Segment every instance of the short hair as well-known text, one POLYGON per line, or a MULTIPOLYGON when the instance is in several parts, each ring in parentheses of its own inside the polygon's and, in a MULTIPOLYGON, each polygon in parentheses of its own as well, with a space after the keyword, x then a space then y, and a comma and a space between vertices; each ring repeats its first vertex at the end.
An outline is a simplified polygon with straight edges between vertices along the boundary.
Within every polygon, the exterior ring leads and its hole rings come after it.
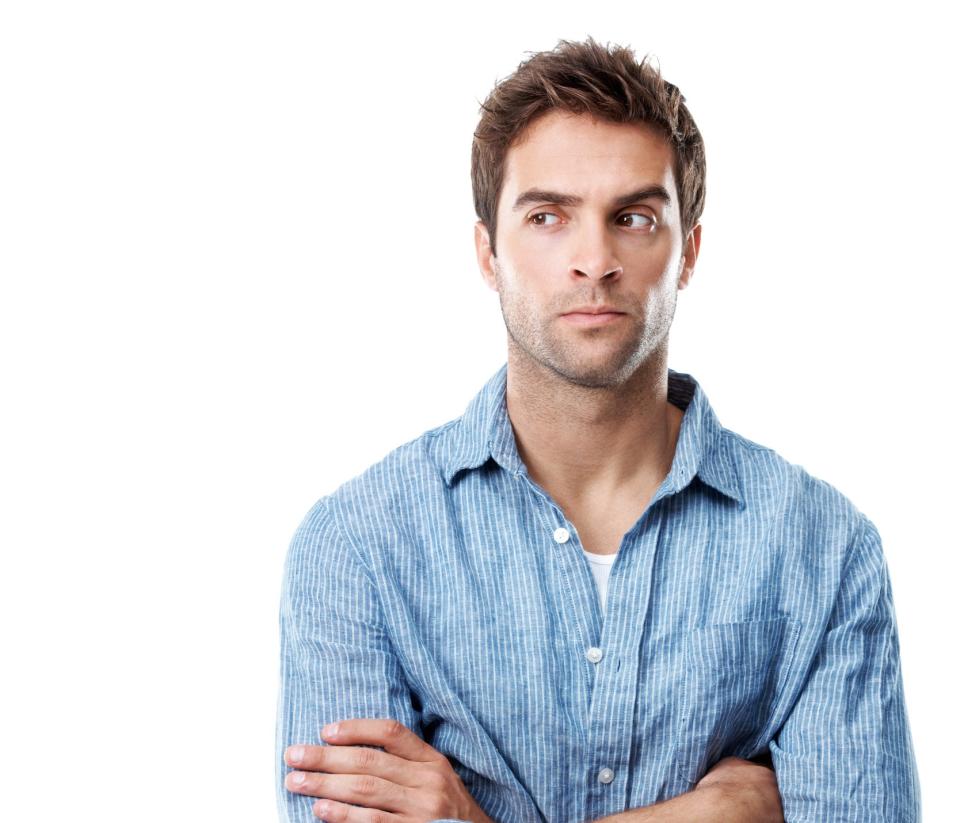
POLYGON ((488 229, 492 251, 495 256, 496 213, 502 187, 507 153, 534 120, 552 110, 591 115, 598 119, 618 123, 644 123, 658 130, 672 145, 683 235, 699 222, 705 199, 705 152, 702 138, 679 89, 662 78, 659 69, 650 64, 649 55, 638 63, 631 48, 615 45, 602 46, 589 37, 583 42, 560 40, 554 50, 539 52, 521 63, 513 74, 497 83, 481 106, 481 116, 472 145, 471 174, 476 215, 488 229))

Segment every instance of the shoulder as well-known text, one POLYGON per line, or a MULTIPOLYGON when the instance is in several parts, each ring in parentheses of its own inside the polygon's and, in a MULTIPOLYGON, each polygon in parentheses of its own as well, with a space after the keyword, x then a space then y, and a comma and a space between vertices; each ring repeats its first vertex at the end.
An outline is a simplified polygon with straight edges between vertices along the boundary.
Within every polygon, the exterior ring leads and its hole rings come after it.
POLYGON ((349 543, 363 543, 365 538, 375 533, 380 538, 403 528, 403 524, 417 517, 417 513, 436 505, 443 497, 445 489, 443 470, 449 460, 455 459, 461 439, 462 418, 457 418, 428 430, 393 449, 379 460, 316 502, 299 526, 298 535, 321 532, 349 543))
POLYGON ((722 426, 717 442, 718 456, 735 470, 744 503, 744 512, 767 522, 772 531, 791 532, 804 539, 799 542, 809 550, 812 546, 844 556, 866 534, 877 535, 876 527, 849 497, 828 481, 814 475, 801 465, 788 460, 771 447, 758 443, 722 426))
POLYGON ((347 480, 327 497, 329 504, 345 514, 352 508, 361 507, 366 512, 379 509, 387 510, 394 509, 399 505, 407 505, 423 497, 424 493, 435 492, 439 484, 443 484, 443 468, 455 451, 462 419, 458 418, 426 431, 393 449, 382 458, 354 477, 347 480))

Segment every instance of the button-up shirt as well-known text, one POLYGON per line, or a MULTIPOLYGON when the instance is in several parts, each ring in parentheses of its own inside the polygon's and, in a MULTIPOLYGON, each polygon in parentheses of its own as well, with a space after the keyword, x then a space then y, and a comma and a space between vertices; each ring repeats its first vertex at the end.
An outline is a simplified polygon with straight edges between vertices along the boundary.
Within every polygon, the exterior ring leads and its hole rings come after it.
POLYGON ((575 525, 545 490, 531 479, 520 457, 506 406, 506 369, 504 365, 472 400, 463 416, 409 441, 317 503, 299 527, 287 553, 281 607, 281 686, 277 730, 277 787, 283 820, 311 822, 313 799, 285 791, 282 750, 293 743, 318 743, 325 723, 352 718, 396 718, 447 757, 470 793, 493 821, 587 821, 686 793, 723 756, 771 756, 787 821, 918 821, 919 791, 904 701, 896 626, 888 572, 876 526, 836 489, 773 452, 721 426, 699 384, 690 375, 668 370, 668 401, 685 410, 670 471, 623 538, 609 577, 605 614, 575 525))

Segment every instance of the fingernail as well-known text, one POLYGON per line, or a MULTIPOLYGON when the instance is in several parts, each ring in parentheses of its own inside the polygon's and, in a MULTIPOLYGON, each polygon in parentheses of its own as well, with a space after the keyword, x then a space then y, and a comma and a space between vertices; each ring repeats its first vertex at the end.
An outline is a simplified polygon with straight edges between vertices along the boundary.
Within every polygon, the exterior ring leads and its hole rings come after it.
POLYGON ((339 723, 333 723, 325 726, 322 731, 323 738, 330 738, 334 737, 338 734, 339 730, 339 723))
POLYGON ((294 763, 300 763, 305 755, 304 746, 294 746, 288 749, 288 761, 294 763))
POLYGON ((287 779, 288 784, 292 786, 299 787, 303 785, 305 781, 306 775, 301 772, 292 772, 288 774, 287 779))

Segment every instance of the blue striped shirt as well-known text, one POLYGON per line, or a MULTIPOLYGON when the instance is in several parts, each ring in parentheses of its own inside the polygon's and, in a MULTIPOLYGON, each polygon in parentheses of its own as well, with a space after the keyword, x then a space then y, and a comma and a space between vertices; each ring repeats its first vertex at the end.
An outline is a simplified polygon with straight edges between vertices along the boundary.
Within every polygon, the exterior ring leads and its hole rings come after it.
POLYGON ((643 513, 624 536, 609 578, 605 615, 576 529, 546 491, 528 477, 505 409, 506 365, 491 378, 461 416, 408 442, 316 504, 295 533, 286 561, 281 609, 281 685, 277 729, 277 787, 283 820, 311 821, 313 799, 285 791, 283 749, 294 742, 319 743, 323 724, 353 717, 395 717, 448 757, 469 792, 494 821, 587 821, 686 793, 722 756, 772 756, 787 822, 919 821, 919 790, 903 695, 896 625, 888 573, 876 527, 838 491, 775 453, 721 426, 697 380, 670 369, 667 399, 685 411, 671 468, 643 513))

